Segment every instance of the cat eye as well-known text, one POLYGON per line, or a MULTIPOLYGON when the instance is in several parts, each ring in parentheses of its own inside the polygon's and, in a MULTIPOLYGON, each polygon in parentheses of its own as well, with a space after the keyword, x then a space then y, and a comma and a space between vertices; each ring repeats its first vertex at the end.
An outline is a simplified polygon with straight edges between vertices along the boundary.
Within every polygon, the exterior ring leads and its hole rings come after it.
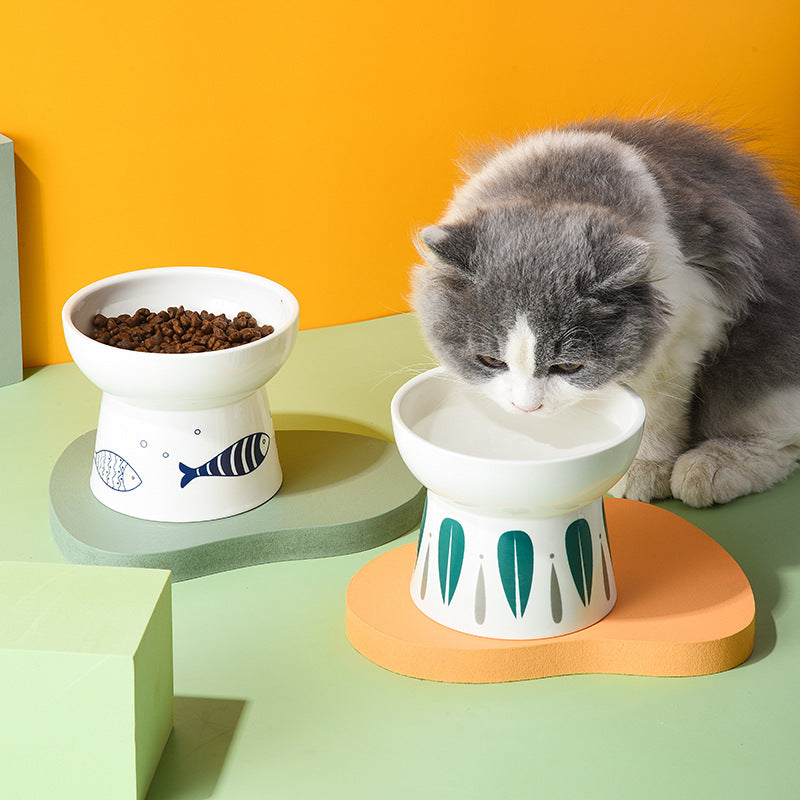
POLYGON ((562 374, 569 374, 574 373, 581 369, 582 364, 578 363, 572 363, 569 362, 552 365, 551 372, 562 374))
POLYGON ((492 357, 478 354, 477 357, 478 361, 485 366, 494 369, 502 369, 507 368, 507 364, 503 361, 492 357))

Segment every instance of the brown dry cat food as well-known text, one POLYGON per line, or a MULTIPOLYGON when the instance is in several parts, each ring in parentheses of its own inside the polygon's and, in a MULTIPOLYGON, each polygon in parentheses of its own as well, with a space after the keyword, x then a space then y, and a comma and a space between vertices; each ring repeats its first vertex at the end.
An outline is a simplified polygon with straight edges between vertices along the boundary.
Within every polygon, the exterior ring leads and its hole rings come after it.
POLYGON ((270 325, 259 325, 250 313, 242 311, 231 321, 225 314, 217 315, 204 310, 197 313, 179 306, 156 312, 143 307, 132 315, 124 314, 110 318, 98 313, 92 320, 94 329, 90 336, 97 341, 123 349, 155 353, 195 353, 225 349, 260 339, 272 333, 275 329, 270 325))

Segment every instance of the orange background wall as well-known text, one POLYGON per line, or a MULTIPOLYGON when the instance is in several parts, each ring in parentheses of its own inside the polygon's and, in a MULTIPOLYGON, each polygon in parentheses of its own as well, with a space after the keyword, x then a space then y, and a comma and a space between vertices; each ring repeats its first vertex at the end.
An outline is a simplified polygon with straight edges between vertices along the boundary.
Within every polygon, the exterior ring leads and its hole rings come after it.
POLYGON ((414 229, 437 218, 459 173, 454 163, 466 143, 510 136, 549 124, 596 114, 704 110, 763 133, 765 150, 783 161, 788 175, 800 166, 800 3, 795 0, 568 0, 547 3, 530 0, 329 0, 136 0, 18 0, 0 19, 0 131, 16 141, 24 354, 26 366, 68 360, 61 333, 60 308, 65 299, 84 284, 121 271, 150 266, 192 264, 239 268, 274 278, 298 295, 304 329, 405 312, 408 268, 417 258, 410 240, 414 229))

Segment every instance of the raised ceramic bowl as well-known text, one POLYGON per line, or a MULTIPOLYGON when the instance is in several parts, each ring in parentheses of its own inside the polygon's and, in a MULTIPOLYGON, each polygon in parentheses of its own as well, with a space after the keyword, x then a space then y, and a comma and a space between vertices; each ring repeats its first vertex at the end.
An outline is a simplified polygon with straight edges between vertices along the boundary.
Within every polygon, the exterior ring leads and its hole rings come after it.
POLYGON ((627 470, 638 449, 645 417, 644 403, 630 388, 615 385, 554 415, 509 414, 489 399, 437 368, 412 379, 396 393, 390 409, 397 448, 409 469, 428 490, 411 590, 413 601, 427 616, 452 629, 492 638, 529 639, 559 635, 582 629, 604 618, 614 606, 616 591, 601 498, 627 470))
POLYGON ((278 492, 282 478, 265 386, 289 356, 297 334, 300 308, 293 294, 276 282, 242 271, 202 267, 166 267, 119 274, 84 287, 67 300, 61 314, 67 347, 78 368, 103 392, 90 483, 94 497, 112 509, 142 519, 170 522, 200 521, 225 517, 257 507, 278 492), (232 316, 247 310, 261 324, 271 324, 275 332, 251 343, 215 352, 168 354, 122 350, 90 339, 94 315, 115 316, 145 307, 154 311, 177 306, 232 316))

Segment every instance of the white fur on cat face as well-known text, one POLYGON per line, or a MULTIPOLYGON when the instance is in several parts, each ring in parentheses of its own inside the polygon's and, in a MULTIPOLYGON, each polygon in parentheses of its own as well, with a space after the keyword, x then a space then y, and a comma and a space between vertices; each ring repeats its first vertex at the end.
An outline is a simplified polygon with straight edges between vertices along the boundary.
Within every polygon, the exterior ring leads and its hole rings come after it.
POLYGON ((536 365, 536 337, 523 314, 519 314, 514 327, 509 333, 502 359, 507 365, 507 369, 499 369, 497 376, 481 386, 486 394, 503 408, 511 412, 547 415, 573 403, 587 394, 557 375, 549 375, 543 378, 534 376, 536 365))

